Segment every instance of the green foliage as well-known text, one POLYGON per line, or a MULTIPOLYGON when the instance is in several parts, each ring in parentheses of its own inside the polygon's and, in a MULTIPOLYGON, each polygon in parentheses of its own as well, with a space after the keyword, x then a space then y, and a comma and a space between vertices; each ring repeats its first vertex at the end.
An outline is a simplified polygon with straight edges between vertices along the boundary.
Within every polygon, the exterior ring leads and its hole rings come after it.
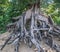
POLYGON ((45 10, 45 12, 49 15, 51 15, 54 21, 57 25, 60 25, 60 4, 58 3, 52 3, 54 4, 50 4, 45 10))
POLYGON ((60 0, 54 0, 55 3, 60 3, 60 0))
POLYGON ((29 0, 31 1, 27 0, 0 0, 0 33, 4 32, 5 30, 6 32, 6 25, 11 22, 12 22, 11 19, 13 17, 15 17, 19 15, 25 10, 29 7, 27 6, 28 4, 33 2, 35 0, 29 0))
MULTIPOLYGON (((1 33, 6 31, 6 25, 11 22, 12 22, 11 19, 13 17, 20 15, 23 11, 27 10, 28 6, 29 8, 28 4, 32 4, 36 2, 36 0, 4 0, 0 0, 0 33, 1 33)), ((55 23, 59 24, 60 22, 60 0, 41 0, 41 6, 47 14, 52 16, 55 22, 55 23), (54 1, 54 3, 51 2, 54 1), (49 4, 49 2, 50 2, 50 3, 49 4), (52 4, 51 5, 51 3, 52 3, 52 4)), ((37 0, 38 1, 40 0, 37 0)))

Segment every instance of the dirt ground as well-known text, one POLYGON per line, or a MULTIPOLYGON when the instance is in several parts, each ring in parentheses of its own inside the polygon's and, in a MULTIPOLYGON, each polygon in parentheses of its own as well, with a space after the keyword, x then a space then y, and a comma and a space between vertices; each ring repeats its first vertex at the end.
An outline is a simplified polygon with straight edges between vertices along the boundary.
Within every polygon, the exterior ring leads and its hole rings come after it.
MULTIPOLYGON (((19 52, 35 52, 34 49, 34 47, 30 48, 26 45, 23 43, 20 45, 19 52)), ((0 48, 1 46, 2 45, 3 45, 9 34, 7 31, 6 33, 5 33, 1 35, 0 36, 0 48)), ((0 51, 1 52, 14 52, 14 46, 12 45, 8 45, 2 50, 4 51, 0 51)), ((53 50, 48 46, 42 42, 41 43, 41 47, 44 47, 42 48, 48 50, 48 52, 55 52, 57 51, 53 50)))

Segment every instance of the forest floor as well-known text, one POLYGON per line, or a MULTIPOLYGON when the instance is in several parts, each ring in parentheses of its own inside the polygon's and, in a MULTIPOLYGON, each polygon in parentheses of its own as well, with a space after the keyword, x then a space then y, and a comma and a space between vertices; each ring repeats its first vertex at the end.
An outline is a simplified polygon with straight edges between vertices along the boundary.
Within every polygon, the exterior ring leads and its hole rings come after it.
MULTIPOLYGON (((30 48, 26 45, 23 43, 20 45, 19 52, 35 52, 34 48, 35 50, 35 47, 30 48)), ((2 44, 3 45, 9 34, 8 32, 5 33, 0 35, 0 48, 2 44)), ((12 45, 6 45, 6 47, 1 51, 0 52, 14 52, 14 46, 12 45)), ((41 47, 42 45, 43 49, 48 50, 48 52, 55 52, 57 51, 53 50, 48 46, 42 42, 41 43, 41 47)), ((59 44, 60 44, 60 42, 56 42, 59 44)), ((55 39, 54 38, 54 40, 55 40, 55 39)), ((56 38, 56 40, 57 40, 57 39, 56 38)))

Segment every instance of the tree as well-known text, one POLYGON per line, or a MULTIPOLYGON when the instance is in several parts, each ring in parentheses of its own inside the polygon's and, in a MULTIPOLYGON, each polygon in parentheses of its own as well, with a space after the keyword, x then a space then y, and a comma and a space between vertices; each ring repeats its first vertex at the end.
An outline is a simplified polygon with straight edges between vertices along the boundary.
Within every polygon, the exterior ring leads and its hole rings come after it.
MULTIPOLYGON (((1 32, 1 30, 4 31, 5 31, 6 25, 11 22, 12 22, 11 19, 11 18, 21 15, 19 14, 23 14, 21 13, 29 8, 29 4, 32 4, 33 5, 37 0, 0 0, 0 28, 1 26, 0 30, 1 32)), ((55 16, 57 18, 59 17, 60 18, 59 14, 60 16, 59 12, 60 14, 60 8, 59 10, 60 6, 60 2, 59 4, 60 0, 38 0, 38 2, 40 2, 40 7, 44 9, 41 11, 43 11, 49 14, 54 13, 52 17, 54 16, 54 21, 59 21, 58 24, 60 23, 60 20, 59 19, 55 20, 55 16), (56 11, 57 8, 58 10, 58 12, 54 12, 56 11), (55 14, 56 14, 57 15, 55 15, 55 14)))

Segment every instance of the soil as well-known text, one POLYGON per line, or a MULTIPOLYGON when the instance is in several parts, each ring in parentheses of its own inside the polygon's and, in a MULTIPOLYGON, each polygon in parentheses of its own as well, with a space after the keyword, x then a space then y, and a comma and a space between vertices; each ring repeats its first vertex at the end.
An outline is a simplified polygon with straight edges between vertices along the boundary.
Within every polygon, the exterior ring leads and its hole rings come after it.
MULTIPOLYGON (((26 45, 23 43, 20 45, 19 52, 35 52, 35 47, 30 48, 26 45)), ((9 35, 9 33, 7 32, 5 33, 0 35, 0 49, 1 47, 2 46, 9 35)), ((6 45, 4 49, 1 51, 0 52, 14 52, 14 46, 12 45, 6 45)), ((44 50, 48 50, 48 52, 56 52, 56 51, 52 49, 47 45, 43 43, 45 42, 41 42, 41 46, 44 50)), ((59 43, 60 43, 60 42, 59 41, 59 43)))

